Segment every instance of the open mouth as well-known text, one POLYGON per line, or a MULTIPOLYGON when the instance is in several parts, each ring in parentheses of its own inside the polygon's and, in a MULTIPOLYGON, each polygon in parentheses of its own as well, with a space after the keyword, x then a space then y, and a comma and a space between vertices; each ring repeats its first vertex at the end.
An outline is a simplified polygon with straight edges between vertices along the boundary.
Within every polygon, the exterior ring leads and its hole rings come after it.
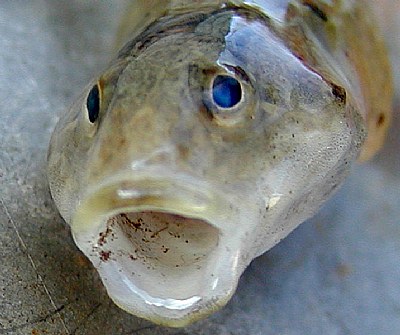
POLYGON ((97 242, 93 247, 93 252, 97 252, 100 262, 118 262, 119 271, 127 276, 134 277, 137 290, 146 292, 149 296, 161 299, 170 299, 183 300, 189 298, 195 291, 199 294, 205 280, 200 273, 208 264, 218 244, 219 236, 218 230, 205 221, 165 212, 147 210, 135 212, 125 212, 114 215, 108 219, 105 229, 100 232, 97 242))
POLYGON ((222 218, 217 209, 222 202, 212 197, 206 192, 187 183, 178 185, 172 181, 167 183, 151 180, 138 182, 134 181, 113 183, 99 188, 86 197, 78 208, 72 224, 72 232, 77 245, 91 261, 98 271, 110 297, 121 308, 133 314, 161 323, 174 326, 188 323, 193 319, 193 315, 204 315, 225 304, 235 289, 237 282, 236 266, 238 256, 227 251, 222 242, 223 235, 217 218, 222 218))

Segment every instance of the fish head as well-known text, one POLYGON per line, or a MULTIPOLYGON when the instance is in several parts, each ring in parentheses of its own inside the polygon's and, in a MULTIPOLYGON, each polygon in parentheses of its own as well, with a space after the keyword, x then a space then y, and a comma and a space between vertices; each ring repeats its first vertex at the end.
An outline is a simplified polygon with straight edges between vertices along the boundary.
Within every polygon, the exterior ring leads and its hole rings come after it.
POLYGON ((357 110, 349 102, 349 94, 337 84, 329 82, 296 57, 262 17, 245 11, 226 10, 206 15, 181 18, 162 30, 163 22, 156 24, 123 49, 114 64, 94 81, 57 126, 49 153, 49 176, 52 193, 61 213, 70 225, 76 243, 98 270, 110 296, 118 306, 131 313, 168 326, 181 326, 198 319, 224 305, 234 293, 240 276, 251 260, 272 247, 303 221, 314 213, 325 199, 337 188, 360 149, 363 131, 357 110))

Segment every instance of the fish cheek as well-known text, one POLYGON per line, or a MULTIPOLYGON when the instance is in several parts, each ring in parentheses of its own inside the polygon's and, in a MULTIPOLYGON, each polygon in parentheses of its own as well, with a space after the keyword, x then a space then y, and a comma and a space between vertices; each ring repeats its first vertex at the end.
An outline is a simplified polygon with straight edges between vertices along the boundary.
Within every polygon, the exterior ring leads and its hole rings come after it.
MULTIPOLYGON (((93 146, 100 124, 100 118, 93 123, 89 121, 88 117, 87 100, 93 85, 92 83, 85 92, 71 107, 60 120, 52 137, 48 157, 48 173, 53 197, 60 205, 60 211, 63 217, 68 221, 70 213, 72 213, 77 200, 75 195, 79 194, 81 185, 85 179, 84 175, 87 165, 88 154, 93 146)), ((99 111, 100 115, 103 112, 99 111)))
MULTIPOLYGON (((47 169, 49 182, 52 196, 58 205, 61 214, 67 222, 70 222, 71 211, 75 206, 74 196, 79 192, 79 182, 81 171, 81 167, 85 162, 85 156, 81 146, 82 140, 82 134, 79 130, 81 121, 79 114, 78 117, 71 120, 65 120, 59 123, 52 137, 48 155, 48 165, 47 169)), ((72 113, 73 111, 68 112, 72 113)))

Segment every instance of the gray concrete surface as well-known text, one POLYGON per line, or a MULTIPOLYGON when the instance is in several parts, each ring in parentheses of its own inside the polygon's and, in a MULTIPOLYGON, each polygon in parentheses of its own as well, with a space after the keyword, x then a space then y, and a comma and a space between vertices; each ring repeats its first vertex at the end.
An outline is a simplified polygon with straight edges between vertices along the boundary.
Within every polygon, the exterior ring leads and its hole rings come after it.
POLYGON ((0 4, 0 334, 7 334, 142 335, 154 334, 205 335, 333 334, 400 335, 400 142, 399 135, 400 119, 397 114, 386 148, 372 161, 356 168, 340 192, 312 219, 305 223, 274 249, 254 261, 242 277, 237 293, 225 308, 211 317, 184 329, 166 329, 136 318, 118 309, 108 298, 94 269, 76 248, 50 197, 45 176, 45 159, 49 137, 58 117, 90 78, 108 59, 113 32, 124 1, 116 1, 112 7, 109 1, 2 0, 0 4))

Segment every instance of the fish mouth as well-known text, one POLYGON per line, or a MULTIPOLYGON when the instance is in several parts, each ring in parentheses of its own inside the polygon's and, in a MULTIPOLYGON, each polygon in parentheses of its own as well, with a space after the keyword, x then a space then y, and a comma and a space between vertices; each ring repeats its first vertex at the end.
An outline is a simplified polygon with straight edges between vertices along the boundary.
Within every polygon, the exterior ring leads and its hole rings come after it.
POLYGON ((180 176, 180 178, 166 179, 143 178, 134 180, 121 180, 102 185, 85 197, 78 208, 72 223, 72 233, 77 245, 91 261, 98 271, 110 297, 121 308, 131 313, 157 323, 175 327, 184 326, 211 313, 226 304, 236 288, 239 275, 238 265, 239 251, 233 252, 226 248, 223 216, 220 212, 225 200, 215 195, 202 185, 180 176))

